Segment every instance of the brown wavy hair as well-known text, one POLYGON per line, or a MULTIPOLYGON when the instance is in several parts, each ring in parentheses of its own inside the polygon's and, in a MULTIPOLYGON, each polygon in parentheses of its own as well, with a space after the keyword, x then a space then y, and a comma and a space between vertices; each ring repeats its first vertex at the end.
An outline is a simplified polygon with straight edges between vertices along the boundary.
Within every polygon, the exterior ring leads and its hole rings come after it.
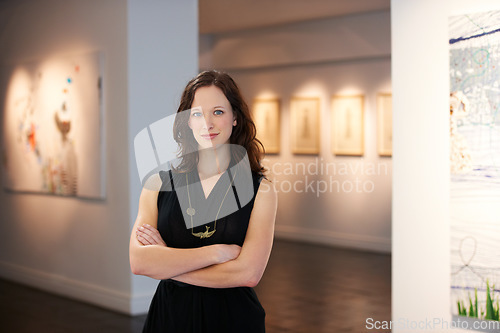
MULTIPOLYGON (((233 113, 236 117, 236 126, 233 127, 231 135, 228 143, 242 146, 246 151, 252 171, 264 176, 265 169, 260 162, 264 153, 264 146, 256 137, 256 128, 251 116, 248 106, 242 96, 239 88, 233 79, 226 73, 214 70, 201 72, 187 84, 182 95, 176 118, 174 122, 174 138, 179 145, 178 156, 183 156, 179 165, 173 169, 178 172, 189 172, 195 169, 199 161, 199 157, 197 153, 191 153, 197 151, 198 145, 188 125, 189 116, 189 112, 182 112, 191 108, 194 99, 195 93, 198 88, 209 86, 215 86, 221 89, 231 106, 233 113)), ((240 160, 243 156, 238 156, 238 150, 231 149, 231 154, 236 160, 240 160)))

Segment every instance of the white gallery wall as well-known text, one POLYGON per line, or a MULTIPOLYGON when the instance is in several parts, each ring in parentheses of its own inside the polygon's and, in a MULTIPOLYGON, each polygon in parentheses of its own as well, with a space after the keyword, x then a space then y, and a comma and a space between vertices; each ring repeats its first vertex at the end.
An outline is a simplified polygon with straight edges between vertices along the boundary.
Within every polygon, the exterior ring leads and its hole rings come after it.
MULTIPOLYGON (((97 2, 52 0, 48 1, 12 1, 2 7, 2 23, 0 63, 3 67, 36 60, 46 60, 98 51, 102 51, 105 55, 103 90, 105 94, 104 115, 105 127, 104 134, 106 155, 105 174, 106 199, 101 201, 43 195, 6 192, 3 188, 0 192, 0 234, 8 236, 0 244, 0 276, 73 297, 128 311, 131 276, 128 266, 128 243, 129 207, 128 188, 125 182, 129 172, 126 163, 129 149, 123 143, 127 135, 127 35, 126 2, 111 0, 97 2)), ((3 115, 4 92, 2 88, 0 109, 3 115)))
POLYGON ((448 20, 449 16, 500 9, 500 3, 494 0, 420 1, 392 0, 391 5, 393 109, 394 118, 393 179, 392 260, 392 320, 401 323, 413 322, 421 327, 413 329, 403 325, 393 328, 393 332, 446 332, 459 331, 451 329, 450 278, 450 261, 449 184, 450 180, 449 153, 449 69, 448 20), (437 325, 425 325, 436 320, 437 325))
MULTIPOLYGON (((105 160, 105 200, 99 200, 10 192, 0 189, 0 234, 5 237, 0 243, 0 277, 9 279, 126 313, 136 314, 146 312, 157 281, 132 275, 129 264, 128 249, 130 233, 137 214, 137 207, 141 186, 135 164, 133 138, 145 126, 174 112, 184 85, 197 71, 198 52, 197 1, 167 2, 158 0, 145 2, 134 0, 73 1, 57 0, 4 1, 0 7, 0 66, 10 66, 31 61, 46 60, 98 51, 104 54, 103 88, 104 100, 103 125, 105 160)), ((0 75, 0 122, 4 111, 5 77, 0 75)))
POLYGON ((280 153, 266 156, 264 163, 279 192, 279 200, 276 228, 277 237, 376 251, 389 252, 391 245, 391 191, 392 161, 390 157, 380 157, 377 152, 376 97, 377 93, 391 93, 390 22, 389 10, 370 13, 221 34, 201 36, 200 49, 200 69, 226 69, 240 86, 250 107, 255 98, 278 98, 280 102, 280 153), (331 136, 331 95, 360 95, 364 95, 365 129, 365 152, 363 156, 336 156, 332 153, 331 136), (294 155, 291 150, 291 136, 290 101, 292 97, 320 97, 320 153, 316 155, 294 155))

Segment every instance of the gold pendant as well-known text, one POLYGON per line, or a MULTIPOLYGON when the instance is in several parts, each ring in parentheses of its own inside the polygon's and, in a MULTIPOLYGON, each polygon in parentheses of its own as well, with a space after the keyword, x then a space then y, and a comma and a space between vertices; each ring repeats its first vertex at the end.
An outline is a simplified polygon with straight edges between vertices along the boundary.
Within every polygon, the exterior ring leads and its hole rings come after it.
POLYGON ((210 237, 214 234, 215 230, 211 231, 209 231, 209 227, 207 226, 206 225, 206 230, 205 232, 191 233, 195 236, 201 238, 199 239, 208 238, 210 237))

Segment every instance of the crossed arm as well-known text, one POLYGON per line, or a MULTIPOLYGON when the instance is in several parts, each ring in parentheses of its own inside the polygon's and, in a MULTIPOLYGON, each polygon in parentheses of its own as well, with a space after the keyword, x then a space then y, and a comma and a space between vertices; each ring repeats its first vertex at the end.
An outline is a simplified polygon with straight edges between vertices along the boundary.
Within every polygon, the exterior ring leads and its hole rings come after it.
POLYGON ((260 281, 268 261, 272 246, 277 205, 277 194, 272 183, 263 179, 254 203, 245 240, 243 246, 218 244, 195 249, 182 249, 168 248, 156 229, 157 211, 156 205, 157 193, 143 189, 139 205, 139 214, 133 229, 130 242, 130 260, 133 273, 149 276, 158 279, 165 279, 170 278, 183 282, 204 287, 219 288, 225 288, 243 286, 255 286, 260 281))

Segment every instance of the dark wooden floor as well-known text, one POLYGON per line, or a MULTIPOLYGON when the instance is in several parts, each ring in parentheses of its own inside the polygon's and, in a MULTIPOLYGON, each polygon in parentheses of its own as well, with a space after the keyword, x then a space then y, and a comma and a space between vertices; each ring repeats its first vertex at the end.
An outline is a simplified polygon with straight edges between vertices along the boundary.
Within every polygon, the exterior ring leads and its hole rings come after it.
MULTIPOLYGON (((266 322, 268 333, 287 332, 305 333, 360 332, 367 332, 365 326, 367 317, 377 320, 390 320, 391 310, 391 259, 389 255, 377 254, 283 241, 276 241, 266 273, 260 283, 255 289, 267 313, 266 322)), ((22 333, 87 333, 92 332, 115 333, 141 332, 145 316, 130 317, 86 304, 56 296, 0 279, 0 331, 22 333)))

